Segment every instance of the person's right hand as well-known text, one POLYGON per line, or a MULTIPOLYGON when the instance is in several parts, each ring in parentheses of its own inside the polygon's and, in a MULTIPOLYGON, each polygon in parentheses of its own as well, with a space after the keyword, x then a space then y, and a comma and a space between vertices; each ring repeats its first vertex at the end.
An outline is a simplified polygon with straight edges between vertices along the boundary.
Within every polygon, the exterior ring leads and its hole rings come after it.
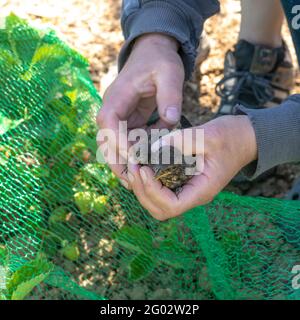
MULTIPOLYGON (((97 116, 97 122, 100 128, 99 132, 101 136, 101 129, 113 129, 117 138, 119 135, 119 121, 127 121, 128 130, 145 127, 153 111, 158 108, 160 119, 155 126, 161 128, 171 128, 180 120, 182 103, 182 95, 184 79, 184 69, 182 61, 178 53, 178 43, 175 39, 165 35, 155 33, 141 36, 136 40, 131 53, 124 67, 118 76, 105 93, 103 100, 103 106, 100 110, 97 116)), ((122 134, 120 138, 117 142, 112 141, 107 141, 111 150, 117 150, 118 155, 126 157, 128 149, 124 150, 125 140, 127 141, 127 134, 122 134)), ((113 171, 121 180, 126 187, 130 187, 126 174, 125 165, 113 164, 108 163, 113 171)))
POLYGON ((172 146, 179 150, 186 156, 196 155, 199 161, 196 165, 198 174, 193 176, 182 188, 179 193, 175 193, 163 185, 159 180, 155 178, 154 173, 150 167, 129 163, 128 169, 129 169, 128 175, 133 191, 144 208, 146 208, 153 217, 162 221, 178 216, 191 209, 197 206, 204 205, 212 201, 217 194, 224 188, 241 169, 258 158, 258 150, 255 132, 252 124, 247 115, 240 115, 238 116, 222 116, 208 122, 201 126, 187 129, 174 131, 168 135, 165 135, 151 145, 152 152, 156 152, 163 146, 172 146), (191 130, 195 132, 190 139, 184 140, 184 131, 191 130), (199 129, 203 131, 203 140, 198 138, 196 132, 199 129))

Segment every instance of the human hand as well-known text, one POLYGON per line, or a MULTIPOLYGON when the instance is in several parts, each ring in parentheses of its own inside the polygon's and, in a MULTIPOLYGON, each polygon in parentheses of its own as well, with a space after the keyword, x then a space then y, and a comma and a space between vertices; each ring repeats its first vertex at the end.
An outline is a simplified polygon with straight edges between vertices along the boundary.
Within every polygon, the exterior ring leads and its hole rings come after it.
MULTIPOLYGON (((196 150, 204 150, 202 154, 198 154, 199 157, 203 157, 203 165, 202 172, 198 175, 193 176, 178 195, 162 185, 158 180, 154 179, 154 173, 148 166, 141 167, 135 164, 130 164, 128 175, 133 191, 142 205, 148 210, 154 218, 162 221, 179 215, 194 207, 205 204, 211 201, 231 180, 242 168, 257 158, 257 149, 255 133, 251 123, 247 116, 224 116, 209 122, 202 126, 198 127, 204 129, 204 149, 199 146, 195 140, 190 140, 190 145, 183 149, 185 155, 194 155, 196 150)), ((155 142, 152 146, 153 151, 157 150, 160 146, 168 145, 170 141, 170 135, 172 135, 172 146, 181 150, 182 136, 179 130, 162 137, 159 142, 155 142)))
MULTIPOLYGON (((184 69, 182 61, 178 53, 178 44, 176 40, 168 36, 160 34, 149 34, 142 36, 136 40, 134 47, 124 67, 118 76, 105 93, 103 100, 103 106, 99 112, 97 118, 97 122, 100 128, 97 139, 101 139, 101 129, 112 129, 119 138, 115 141, 111 140, 107 142, 111 150, 116 150, 117 156, 121 156, 126 159, 128 149, 123 146, 127 145, 127 132, 119 132, 119 121, 127 121, 128 130, 145 127, 153 111, 158 108, 160 119, 156 125, 159 128, 171 128, 180 120, 184 77, 184 69)), ((124 185, 128 187, 128 180, 125 171, 125 165, 108 163, 115 174, 120 178, 124 185)))

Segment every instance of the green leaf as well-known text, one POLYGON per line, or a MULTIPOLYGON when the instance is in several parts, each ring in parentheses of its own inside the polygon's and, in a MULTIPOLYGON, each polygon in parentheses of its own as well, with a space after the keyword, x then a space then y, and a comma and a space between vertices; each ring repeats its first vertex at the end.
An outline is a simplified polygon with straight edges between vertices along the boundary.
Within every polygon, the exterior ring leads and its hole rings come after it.
POLYGON ((10 14, 6 19, 6 27, 8 34, 8 38, 11 48, 12 52, 14 52, 15 56, 19 58, 23 63, 30 64, 35 51, 40 42, 41 38, 38 31, 28 25, 26 21, 20 18, 13 14, 10 14))
POLYGON ((65 43, 56 35, 55 31, 51 30, 43 36, 42 41, 43 44, 58 44, 65 50, 65 54, 64 55, 72 59, 72 65, 77 68, 82 69, 87 69, 89 65, 88 60, 75 50, 65 45, 65 43))
POLYGON ((13 292, 11 298, 11 300, 23 300, 34 288, 36 286, 46 279, 49 274, 49 273, 45 274, 41 274, 27 281, 25 281, 19 284, 13 292))
POLYGON ((70 133, 75 135, 77 131, 76 121, 74 124, 74 116, 73 119, 69 116, 71 115, 69 114, 65 115, 61 115, 59 118, 60 123, 67 127, 70 133))
POLYGON ((48 63, 49 61, 54 60, 60 58, 64 58, 64 56, 67 56, 66 52, 62 47, 61 45, 57 44, 44 44, 37 48, 34 54, 31 62, 32 64, 43 63, 48 63))
POLYGON ((36 285, 40 284, 44 280, 45 280, 53 268, 53 265, 45 259, 41 257, 38 257, 34 260, 30 261, 13 273, 7 285, 7 289, 9 294, 9 297, 13 300, 21 300, 25 298, 33 289, 36 285))
POLYGON ((175 268, 183 268, 187 265, 192 263, 193 257, 193 256, 183 245, 178 242, 177 242, 170 240, 163 240, 165 241, 161 242, 159 248, 156 249, 155 252, 157 259, 166 264, 175 268))
POLYGON ((61 252, 65 258, 66 257, 68 260, 72 261, 75 261, 79 259, 80 255, 80 251, 78 246, 76 242, 70 243, 67 242, 61 250, 61 252))
POLYGON ((63 240, 72 241, 76 240, 77 237, 75 231, 69 227, 67 223, 63 222, 55 222, 57 223, 52 223, 49 225, 49 229, 53 235, 57 237, 63 241, 63 240))
POLYGON ((75 203, 79 209, 81 213, 81 214, 85 215, 89 213, 92 209, 94 199, 94 195, 92 192, 88 191, 81 191, 83 192, 78 192, 74 194, 74 197, 75 203))
MULTIPOLYGON (((4 26, 2 29, 1 27, 0 29, 0 46, 1 50, 5 50, 10 51, 11 49, 8 37, 8 35, 7 31, 4 26)), ((3 26, 3 20, 1 17, 0 25, 3 26)))
POLYGON ((0 301, 5 300, 7 300, 6 296, 2 293, 0 291, 0 301))
POLYGON ((64 145, 72 141, 71 139, 73 135, 68 129, 68 128, 61 123, 59 122, 56 129, 57 130, 55 140, 53 140, 48 149, 48 153, 54 156, 57 156, 61 150, 63 145, 64 145))
POLYGON ((110 172, 106 165, 101 164, 97 163, 92 163, 94 164, 88 164, 83 167, 81 171, 83 178, 89 181, 94 182, 98 182, 102 184, 108 184, 110 177, 111 177, 110 172))
POLYGON ((69 212, 68 208, 63 206, 61 206, 53 210, 48 220, 50 224, 51 223, 64 222, 66 221, 66 218, 69 212))
POLYGON ((9 131, 10 130, 15 128, 25 120, 23 119, 18 120, 10 119, 5 116, 0 112, 0 135, 2 135, 9 131))
POLYGON ((44 235, 44 239, 43 239, 41 251, 47 255, 47 256, 52 257, 57 253, 60 246, 61 245, 61 241, 57 238, 54 236, 48 235, 44 235))
POLYGON ((147 253, 147 254, 152 252, 152 237, 149 231, 138 226, 125 226, 116 232, 112 235, 113 239, 118 243, 128 249, 131 250, 141 253, 147 253))
POLYGON ((73 106, 76 101, 78 96, 78 89, 76 89, 78 88, 74 89, 70 91, 66 92, 66 95, 70 100, 73 106))
POLYGON ((106 210, 107 209, 108 197, 104 195, 96 196, 93 202, 93 211, 97 213, 98 214, 103 214, 106 210))
POLYGON ((134 257, 129 266, 129 279, 133 281, 137 281, 142 279, 149 275, 153 270, 155 266, 155 261, 154 259, 151 255, 139 254, 134 257))
POLYGON ((28 70, 23 74, 21 78, 26 81, 30 81, 35 73, 41 74, 41 72, 45 73, 48 77, 59 76, 55 73, 59 70, 59 68, 68 64, 71 57, 70 57, 64 48, 59 44, 43 44, 35 50, 34 54, 30 62, 30 66, 28 70))
POLYGON ((3 266, 7 264, 8 258, 8 251, 7 249, 4 245, 0 245, 0 266, 3 266))
POLYGON ((5 65, 6 71, 9 71, 7 70, 17 66, 19 62, 17 58, 13 55, 11 51, 3 49, 0 49, 0 63, 5 65))

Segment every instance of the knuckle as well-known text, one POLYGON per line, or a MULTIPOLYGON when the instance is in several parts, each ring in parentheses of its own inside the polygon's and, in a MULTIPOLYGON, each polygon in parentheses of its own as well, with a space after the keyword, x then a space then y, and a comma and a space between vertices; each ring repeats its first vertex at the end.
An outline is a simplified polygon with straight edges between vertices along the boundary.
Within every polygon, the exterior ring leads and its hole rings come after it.
POLYGON ((149 180, 151 179, 147 178, 146 181, 143 181, 144 189, 146 194, 150 196, 153 194, 153 186, 152 188, 151 184, 149 180))
POLYGON ((166 215, 171 216, 176 215, 176 214, 178 210, 178 208, 177 208, 171 203, 165 203, 163 210, 163 211, 166 215))
POLYGON ((152 217, 161 222, 166 221, 168 219, 164 214, 156 212, 153 212, 151 213, 152 217))
POLYGON ((146 210, 147 208, 149 212, 152 217, 157 220, 162 222, 166 220, 167 220, 166 214, 160 209, 153 209, 155 208, 150 209, 145 206, 146 210))
POLYGON ((183 72, 183 64, 181 59, 179 55, 177 54, 175 55, 168 55, 167 59, 160 59, 159 66, 165 70, 168 70, 174 72, 183 72))
POLYGON ((205 198, 203 198, 196 203, 196 206, 202 206, 206 205, 210 203, 214 200, 214 196, 210 195, 206 196, 205 198))
POLYGON ((107 105, 111 105, 109 104, 116 102, 114 101, 119 99, 117 98, 121 96, 126 92, 126 84, 119 75, 113 82, 109 85, 104 93, 103 98, 103 108, 105 109, 107 105))
POLYGON ((178 62, 162 59, 164 60, 161 60, 158 66, 159 69, 161 73, 163 73, 173 75, 179 70, 178 66, 178 62))
POLYGON ((185 211, 183 209, 182 211, 179 207, 177 208, 172 209, 172 212, 171 210, 172 217, 176 217, 180 215, 185 211))

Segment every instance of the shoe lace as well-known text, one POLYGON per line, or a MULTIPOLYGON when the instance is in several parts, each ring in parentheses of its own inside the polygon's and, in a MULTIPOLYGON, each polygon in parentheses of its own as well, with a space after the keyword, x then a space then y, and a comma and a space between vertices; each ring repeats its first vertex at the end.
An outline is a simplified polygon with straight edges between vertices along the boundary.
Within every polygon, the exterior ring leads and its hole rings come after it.
POLYGON ((272 100, 274 97, 274 91, 271 85, 271 81, 261 76, 256 75, 248 71, 235 71, 225 76, 216 86, 216 94, 227 101, 230 96, 234 100, 238 100, 238 96, 242 93, 252 93, 260 105, 264 105, 268 101, 272 100), (228 81, 236 80, 234 86, 228 86, 228 81))

